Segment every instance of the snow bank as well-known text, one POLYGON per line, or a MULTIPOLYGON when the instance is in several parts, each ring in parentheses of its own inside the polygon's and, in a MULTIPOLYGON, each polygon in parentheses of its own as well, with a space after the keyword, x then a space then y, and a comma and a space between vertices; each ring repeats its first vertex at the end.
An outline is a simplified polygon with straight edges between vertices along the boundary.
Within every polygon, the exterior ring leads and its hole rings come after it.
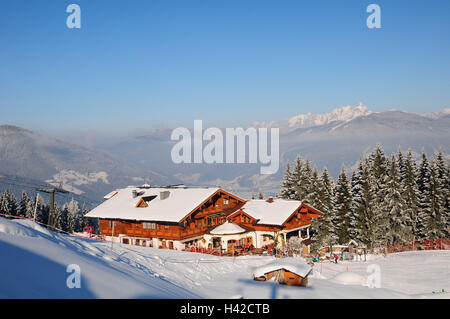
POLYGON ((4 233, 10 235, 16 236, 31 237, 36 237, 40 234, 33 229, 33 228, 22 225, 21 224, 23 221, 16 220, 12 221, 6 219, 2 217, 0 217, 1 218, 0 227, 0 233, 4 233))
POLYGON ((284 269, 288 271, 296 274, 302 277, 306 277, 309 273, 311 271, 312 267, 306 263, 303 259, 289 257, 287 258, 278 259, 266 265, 259 267, 254 271, 253 276, 255 277, 259 277, 263 276, 267 273, 281 269, 284 269))
POLYGON ((51 232, 49 230, 35 222, 31 220, 22 219, 16 219, 18 220, 13 220, 13 222, 24 226, 32 229, 48 236, 52 236, 51 232))
POLYGON ((343 272, 338 274, 330 280, 332 282, 345 285, 351 285, 366 286, 367 282, 366 278, 361 275, 355 273, 349 272, 343 272))

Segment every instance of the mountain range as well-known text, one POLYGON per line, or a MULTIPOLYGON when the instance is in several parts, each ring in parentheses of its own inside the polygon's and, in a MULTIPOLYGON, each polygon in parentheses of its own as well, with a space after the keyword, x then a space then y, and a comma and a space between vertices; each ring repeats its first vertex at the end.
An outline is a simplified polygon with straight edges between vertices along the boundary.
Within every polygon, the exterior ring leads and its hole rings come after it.
POLYGON ((326 166, 335 177, 344 165, 349 171, 354 168, 359 158, 373 149, 377 144, 381 144, 388 155, 401 149, 405 151, 411 149, 418 158, 423 149, 429 155, 441 150, 446 154, 450 154, 450 109, 428 114, 416 114, 395 110, 383 112, 374 112, 362 104, 355 106, 345 106, 324 114, 299 114, 281 122, 256 122, 254 127, 280 127, 280 170, 274 175, 259 175, 260 164, 173 164, 170 153, 175 141, 170 141, 171 129, 160 129, 137 135, 111 139, 97 139, 85 145, 81 145, 14 126, 8 125, 0 126, 0 175, 15 176, 37 180, 56 185, 60 185, 76 194, 99 200, 106 193, 117 187, 146 182, 153 185, 163 185, 181 183, 189 185, 219 185, 244 197, 248 197, 260 191, 267 195, 273 195, 279 191, 286 162, 291 162, 299 155, 303 158, 308 158, 320 169, 326 166))

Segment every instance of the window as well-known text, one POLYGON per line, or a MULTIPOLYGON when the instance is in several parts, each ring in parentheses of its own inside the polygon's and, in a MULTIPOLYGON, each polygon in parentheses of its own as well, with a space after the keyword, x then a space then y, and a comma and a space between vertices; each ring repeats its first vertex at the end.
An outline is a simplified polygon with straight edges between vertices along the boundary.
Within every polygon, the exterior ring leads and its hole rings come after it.
POLYGON ((225 197, 223 200, 223 204, 226 205, 230 204, 229 203, 229 199, 225 199, 225 197))
POLYGON ((143 228, 146 229, 155 229, 155 224, 153 223, 146 222, 144 223, 143 224, 143 228))
POLYGON ((168 230, 169 228, 169 226, 167 225, 165 225, 165 229, 168 230))

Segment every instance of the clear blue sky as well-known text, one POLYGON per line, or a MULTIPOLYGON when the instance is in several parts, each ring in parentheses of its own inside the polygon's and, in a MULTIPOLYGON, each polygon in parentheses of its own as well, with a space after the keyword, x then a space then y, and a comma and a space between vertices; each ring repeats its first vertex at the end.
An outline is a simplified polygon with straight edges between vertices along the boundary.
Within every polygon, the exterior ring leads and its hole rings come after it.
POLYGON ((75 130, 124 131, 158 125, 192 127, 194 119, 202 119, 208 126, 248 125, 256 121, 279 121, 299 113, 326 112, 343 105, 356 105, 360 100, 376 112, 394 108, 419 113, 439 110, 450 106, 450 1, 372 1, 204 0, 90 1, 72 0, 1 0, 0 5, 0 122, 44 130, 75 130), (66 6, 71 3, 80 4, 82 25, 80 30, 66 28, 66 6), (381 6, 381 29, 367 29, 366 24, 366 8, 372 2, 381 6))

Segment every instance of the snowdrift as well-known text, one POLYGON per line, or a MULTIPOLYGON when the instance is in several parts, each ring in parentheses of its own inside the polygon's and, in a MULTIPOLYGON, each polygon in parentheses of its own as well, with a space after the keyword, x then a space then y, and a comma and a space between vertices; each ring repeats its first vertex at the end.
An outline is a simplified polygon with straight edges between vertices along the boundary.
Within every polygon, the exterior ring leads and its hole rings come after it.
POLYGON ((343 272, 338 274, 330 280, 332 282, 345 285, 351 285, 366 286, 367 284, 367 279, 363 276, 355 273, 347 272, 343 272))

